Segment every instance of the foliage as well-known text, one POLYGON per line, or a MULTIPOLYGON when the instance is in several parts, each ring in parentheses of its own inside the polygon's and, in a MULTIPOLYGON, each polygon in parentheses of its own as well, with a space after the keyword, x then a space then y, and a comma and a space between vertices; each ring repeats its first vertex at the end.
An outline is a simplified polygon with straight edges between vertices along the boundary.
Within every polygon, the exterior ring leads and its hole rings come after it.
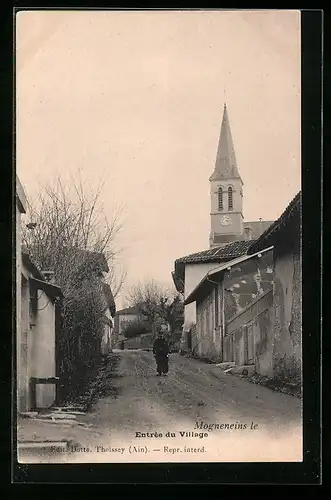
POLYGON ((77 284, 70 279, 72 273, 79 279, 76 271, 78 266, 84 269, 95 265, 88 252, 98 258, 98 254, 103 254, 109 265, 107 280, 111 286, 114 297, 117 296, 123 285, 126 276, 123 271, 120 276, 116 276, 117 253, 114 249, 114 240, 121 228, 120 221, 120 211, 114 214, 110 222, 103 212, 101 202, 102 184, 94 191, 88 191, 80 179, 76 181, 72 180, 70 186, 66 188, 63 179, 59 176, 53 185, 49 184, 40 189, 37 200, 33 203, 29 203, 27 217, 36 225, 32 230, 23 225, 22 230, 23 244, 34 261, 43 270, 53 270, 58 284, 62 287, 65 295, 72 295, 77 284))
POLYGON ((149 333, 150 329, 147 323, 141 320, 138 320, 134 321, 129 321, 127 325, 123 331, 124 336, 128 339, 137 337, 144 334, 149 333))
POLYGON ((161 286, 160 284, 153 280, 142 283, 139 283, 133 286, 127 298, 130 305, 137 307, 141 316, 148 322, 154 334, 158 324, 164 322, 169 323, 171 332, 175 332, 175 330, 181 328, 184 318, 183 314, 184 308, 182 298, 178 293, 161 286))
POLYGON ((33 261, 42 271, 49 270, 54 271, 54 281, 61 287, 64 297, 62 304, 62 317, 59 344, 60 372, 62 383, 68 390, 76 391, 83 388, 87 374, 93 372, 101 360, 100 345, 103 330, 106 302, 102 283, 107 280, 116 296, 123 284, 124 274, 117 280, 115 273, 116 253, 113 246, 115 236, 121 227, 117 216, 109 224, 100 207, 101 187, 89 195, 81 181, 73 182, 69 188, 65 188, 62 179, 58 178, 54 186, 48 185, 41 190, 37 202, 29 205, 28 216, 35 226, 32 230, 23 226, 23 245, 33 261))

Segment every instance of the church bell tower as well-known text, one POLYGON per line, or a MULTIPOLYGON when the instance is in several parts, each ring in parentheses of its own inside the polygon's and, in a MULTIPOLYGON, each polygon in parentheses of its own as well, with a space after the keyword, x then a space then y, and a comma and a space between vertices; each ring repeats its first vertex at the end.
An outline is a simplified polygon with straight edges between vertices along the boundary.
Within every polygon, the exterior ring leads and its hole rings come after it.
POLYGON ((209 179, 210 183, 211 205, 211 220, 210 247, 216 247, 226 243, 238 240, 243 239, 243 182, 238 171, 226 104, 225 103, 214 172, 209 179))

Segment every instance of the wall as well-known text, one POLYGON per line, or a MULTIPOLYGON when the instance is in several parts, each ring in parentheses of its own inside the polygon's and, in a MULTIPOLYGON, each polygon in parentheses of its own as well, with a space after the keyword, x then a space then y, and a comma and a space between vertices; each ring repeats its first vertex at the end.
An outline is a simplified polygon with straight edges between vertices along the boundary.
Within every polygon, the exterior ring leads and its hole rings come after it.
POLYGON ((206 296, 200 301, 198 301, 196 306, 197 314, 197 322, 192 341, 192 352, 200 357, 206 358, 211 360, 222 361, 222 284, 220 283, 211 290, 211 293, 206 296))
MULTIPOLYGON (((197 319, 197 325, 194 335, 192 346, 193 351, 198 355, 209 359, 222 361, 225 356, 232 356, 231 343, 235 344, 235 338, 225 339, 222 346, 222 320, 226 323, 237 314, 246 310, 250 303, 256 304, 254 297, 262 294, 267 290, 271 290, 273 277, 272 267, 273 257, 271 250, 258 256, 250 258, 234 265, 217 276, 218 286, 214 285, 208 294, 197 301, 196 307, 197 319), (218 305, 216 308, 215 294, 217 289, 218 305)), ((237 321, 242 322, 244 316, 239 315, 237 321)), ((216 277, 211 276, 211 280, 215 281, 216 277)))
MULTIPOLYGON (((37 299, 36 309, 31 307, 29 278, 33 276, 22 264, 22 281, 21 336, 20 359, 18 370, 20 407, 20 411, 27 411, 31 409, 30 379, 33 377, 43 378, 56 376, 55 330, 55 307, 52 299, 42 290, 37 290, 37 299)), ((37 406, 46 408, 52 405, 56 396, 56 388, 55 384, 38 384, 36 388, 37 406)))
POLYGON ((119 327, 118 336, 123 335, 124 326, 126 322, 131 322, 136 321, 139 319, 139 315, 137 314, 120 314, 119 316, 118 314, 119 327))
POLYGON ((15 235, 16 245, 16 325, 16 344, 17 396, 17 407, 19 411, 25 411, 28 405, 27 396, 28 391, 27 390, 26 359, 25 344, 26 337, 25 332, 25 326, 22 328, 22 316, 25 317, 25 312, 22 313, 22 293, 26 295, 26 290, 22 288, 22 259, 21 255, 22 245, 22 237, 21 233, 22 215, 26 212, 27 204, 26 196, 18 178, 16 176, 16 231, 15 235))
POLYGON ((256 366, 256 371, 262 375, 301 384, 302 334, 301 330, 302 302, 302 281, 300 249, 300 239, 295 239, 295 232, 291 232, 282 236, 282 243, 275 244, 273 256, 274 260, 274 271, 273 290, 265 293, 254 301, 248 307, 228 321, 224 346, 226 361, 234 361, 240 365, 250 362, 247 350, 249 342, 248 337, 252 336, 253 361, 256 366))
POLYGON ((125 340, 124 344, 124 348, 127 349, 144 349, 148 348, 148 349, 152 348, 154 339, 154 337, 152 333, 147 333, 135 338, 125 340))
POLYGON ((256 256, 246 260, 231 267, 231 271, 226 271, 224 280, 224 284, 226 292, 226 319, 228 320, 236 314, 243 310, 259 295, 272 288, 274 275, 273 251, 269 250, 260 254, 260 257, 256 256))
POLYGON ((302 339, 301 326, 301 306, 302 308, 301 296, 302 278, 299 242, 294 246, 285 252, 278 250, 275 254, 275 271, 274 294, 274 341, 273 360, 275 377, 284 373, 286 377, 297 381, 301 380, 302 339))
POLYGON ((111 350, 111 332, 110 325, 107 323, 104 324, 104 329, 102 338, 101 343, 101 352, 103 355, 107 355, 111 350))
POLYGON ((109 308, 107 308, 105 312, 105 316, 109 322, 105 322, 103 335, 101 343, 101 353, 104 355, 108 354, 112 349, 115 342, 115 337, 113 325, 113 319, 110 312, 109 308))
MULTIPOLYGON (((36 322, 30 331, 30 341, 29 346, 30 348, 29 365, 31 367, 30 376, 40 378, 53 377, 56 375, 55 356, 55 308, 52 299, 46 295, 44 291, 38 289, 38 310, 35 318, 36 322)), ((54 403, 56 395, 56 388, 55 384, 37 384, 37 407, 44 408, 50 407, 54 403)))
POLYGON ((273 291, 270 289, 257 298, 247 307, 228 321, 226 327, 226 334, 224 340, 224 361, 232 361, 239 365, 255 363, 256 371, 262 375, 268 376, 272 376, 273 372, 272 348, 273 340, 272 330, 273 328, 273 291))
MULTIPOLYGON (((17 382, 18 404, 18 408, 20 412, 28 411, 30 406, 29 391, 29 381, 28 358, 28 345, 30 328, 29 325, 29 289, 28 280, 22 272, 20 281, 21 285, 17 293, 20 294, 20 310, 19 325, 17 333, 17 382)), ((21 271, 23 271, 22 262, 21 263, 21 271)))
MULTIPOLYGON (((199 283, 201 281, 208 271, 217 267, 218 263, 202 263, 198 264, 185 264, 185 293, 184 298, 186 299, 188 295, 192 292, 199 283)), ((188 330, 192 323, 196 323, 196 307, 195 303, 191 303, 193 304, 186 305, 184 309, 184 321, 183 330, 186 331, 188 330)))

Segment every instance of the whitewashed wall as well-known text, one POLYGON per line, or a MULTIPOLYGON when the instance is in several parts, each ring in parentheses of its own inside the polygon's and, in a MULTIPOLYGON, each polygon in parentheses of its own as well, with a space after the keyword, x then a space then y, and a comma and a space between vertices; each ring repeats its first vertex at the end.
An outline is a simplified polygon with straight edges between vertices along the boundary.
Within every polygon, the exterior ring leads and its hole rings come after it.
MULTIPOLYGON (((189 264, 185 265, 185 293, 184 295, 186 299, 190 293, 191 293, 204 277, 208 271, 215 268, 220 264, 214 263, 201 263, 199 264, 189 264)), ((184 310, 184 332, 188 329, 192 323, 196 323, 196 305, 197 304, 193 303, 186 306, 184 310)))

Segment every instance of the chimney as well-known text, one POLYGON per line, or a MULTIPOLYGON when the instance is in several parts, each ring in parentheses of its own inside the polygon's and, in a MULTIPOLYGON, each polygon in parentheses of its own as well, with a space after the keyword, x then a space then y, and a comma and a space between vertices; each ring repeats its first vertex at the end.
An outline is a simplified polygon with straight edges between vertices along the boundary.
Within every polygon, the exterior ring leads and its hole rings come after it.
POLYGON ((252 238, 252 229, 249 227, 245 227, 244 230, 244 236, 245 240, 251 240, 252 238))

